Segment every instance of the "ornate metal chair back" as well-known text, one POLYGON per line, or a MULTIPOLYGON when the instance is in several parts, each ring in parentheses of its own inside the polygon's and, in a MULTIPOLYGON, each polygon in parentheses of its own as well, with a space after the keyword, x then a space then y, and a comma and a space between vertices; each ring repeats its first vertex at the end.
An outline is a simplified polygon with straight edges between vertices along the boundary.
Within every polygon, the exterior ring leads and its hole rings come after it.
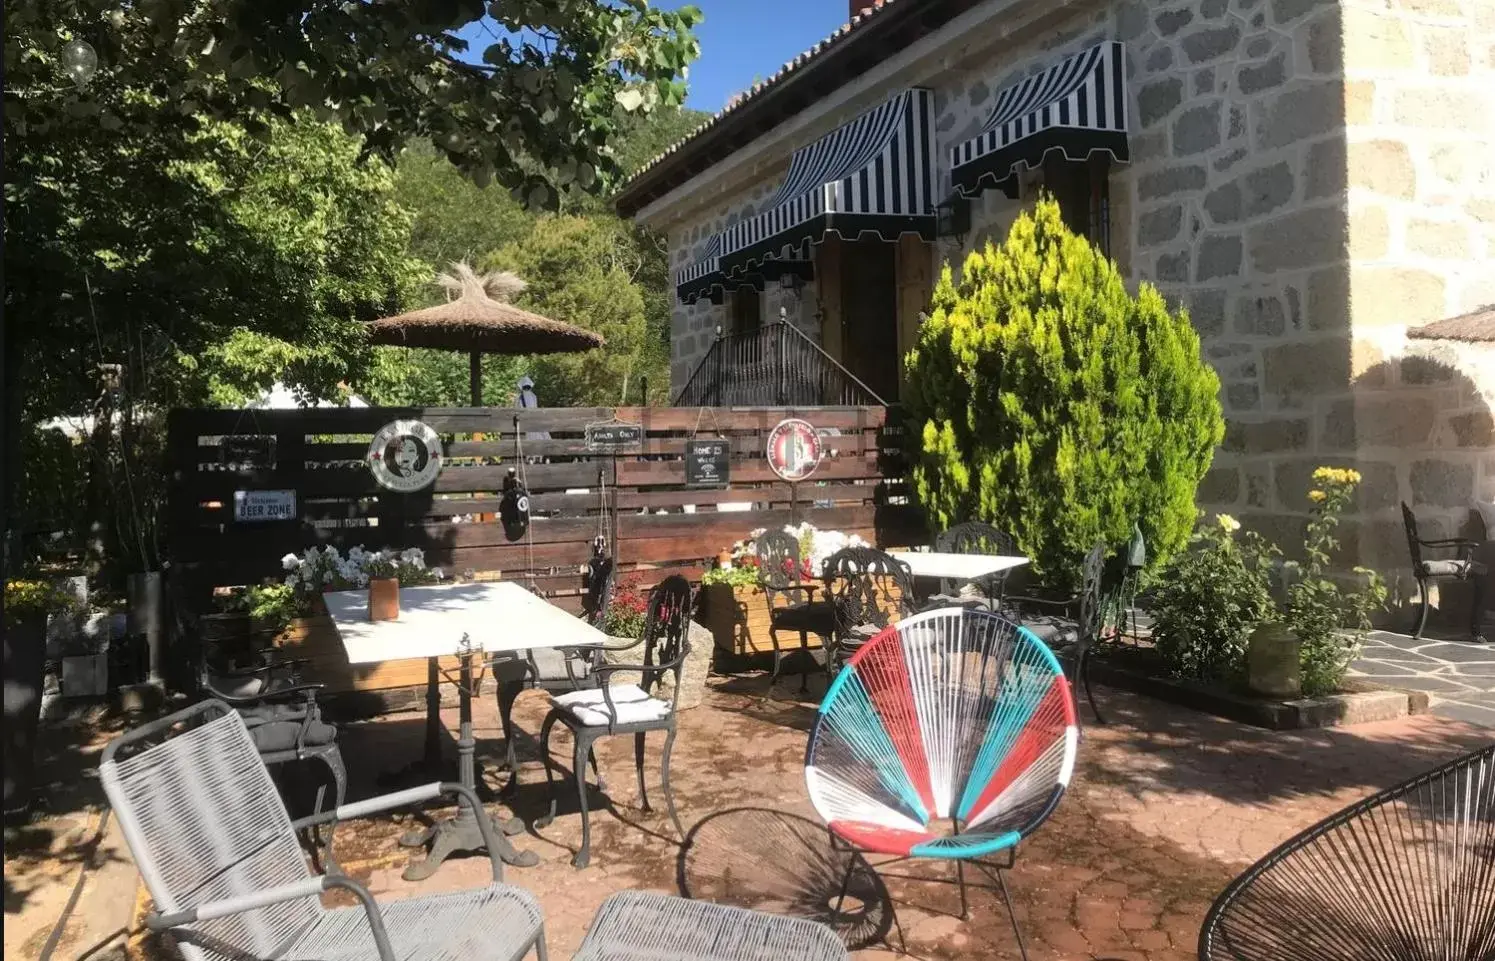
POLYGON ((865 547, 849 547, 838 551, 825 561, 824 569, 825 589, 832 603, 838 631, 843 637, 852 627, 865 626, 886 627, 891 623, 893 613, 906 614, 912 610, 913 598, 912 574, 908 566, 881 550, 865 547))
POLYGON ((641 686, 647 691, 651 690, 666 673, 673 673, 677 695, 684 661, 689 651, 688 631, 690 622, 691 588, 689 583, 682 575, 672 575, 654 587, 649 595, 645 625, 643 629, 644 664, 653 669, 644 672, 641 686))
POLYGON ((1087 555, 1082 565, 1081 587, 1078 598, 1077 625, 1080 647, 1086 647, 1094 643, 1099 637, 1105 596, 1104 592, 1105 544, 1097 543, 1087 555))
MULTIPOLYGON (((1017 553, 1014 540, 1010 535, 985 522, 971 521, 953 526, 937 535, 934 544, 936 552, 980 555, 1013 555, 1017 553)), ((1005 587, 1009 572, 1003 571, 980 578, 975 581, 988 597, 999 598, 1005 587)), ((957 595, 962 583, 947 579, 941 579, 940 593, 949 596, 957 595)))
MULTIPOLYGON (((758 561, 758 573, 760 585, 767 595, 767 599, 770 609, 776 604, 778 595, 801 583, 802 561, 798 539, 784 530, 767 531, 757 539, 755 547, 758 561)), ((796 591, 789 594, 790 601, 797 601, 796 591)))
POLYGON ((1412 569, 1416 572, 1420 572, 1422 565, 1421 546, 1415 514, 1406 503, 1402 502, 1401 507, 1404 523, 1404 528, 1408 543, 1410 553, 1412 569))

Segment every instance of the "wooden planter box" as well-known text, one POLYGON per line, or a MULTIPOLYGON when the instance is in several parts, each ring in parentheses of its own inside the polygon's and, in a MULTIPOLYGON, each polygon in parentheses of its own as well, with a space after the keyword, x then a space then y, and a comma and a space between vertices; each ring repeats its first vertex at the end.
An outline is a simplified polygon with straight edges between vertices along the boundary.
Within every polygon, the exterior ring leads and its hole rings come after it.
MULTIPOLYGON (((774 648, 770 634, 769 613, 764 592, 759 588, 736 588, 726 584, 702 585, 700 592, 702 624, 711 632, 716 648, 735 656, 772 653, 774 648)), ((797 632, 780 629, 779 640, 783 651, 787 653, 799 649, 800 640, 797 632)), ((806 636, 807 649, 817 649, 822 646, 822 639, 812 632, 806 636)), ((816 587, 814 596, 817 601, 823 598, 821 582, 817 579, 803 582, 816 587)), ((895 623, 899 617, 895 614, 892 619, 895 623)))
MULTIPOLYGON (((308 682, 326 684, 326 693, 368 692, 417 687, 425 690, 428 678, 427 660, 420 658, 355 665, 349 663, 340 637, 330 617, 324 614, 295 620, 275 641, 288 658, 304 658, 311 662, 302 668, 303 679, 308 682)), ((442 668, 455 674, 460 666, 459 658, 452 656, 439 659, 442 668)))

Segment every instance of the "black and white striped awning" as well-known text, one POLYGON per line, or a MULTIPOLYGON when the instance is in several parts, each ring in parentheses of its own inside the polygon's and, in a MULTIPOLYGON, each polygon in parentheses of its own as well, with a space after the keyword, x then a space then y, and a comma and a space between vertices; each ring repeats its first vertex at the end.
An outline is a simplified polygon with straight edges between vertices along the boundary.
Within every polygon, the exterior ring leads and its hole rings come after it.
POLYGON ((790 251, 784 256, 765 263, 751 271, 744 271, 729 277, 721 270, 720 253, 723 239, 721 234, 715 234, 710 239, 702 256, 676 273, 677 297, 683 304, 694 304, 703 298, 719 304, 726 292, 745 287, 763 290, 768 282, 775 282, 786 273, 796 275, 805 280, 813 279, 813 265, 801 251, 790 251))
POLYGON ((951 149, 952 188, 963 197, 971 197, 988 187, 998 187, 1015 196, 1016 175, 1020 166, 1037 167, 1050 150, 1060 150, 1068 160, 1083 161, 1097 151, 1108 152, 1114 161, 1124 162, 1129 159, 1123 43, 1108 40, 1003 90, 979 135, 951 149))
POLYGON ((925 89, 909 89, 793 154, 786 180, 762 212, 724 230, 720 267, 728 275, 749 271, 793 251, 805 252, 829 231, 853 241, 868 231, 889 242, 906 233, 916 233, 928 240, 934 240, 934 175, 935 171, 933 94, 925 89))

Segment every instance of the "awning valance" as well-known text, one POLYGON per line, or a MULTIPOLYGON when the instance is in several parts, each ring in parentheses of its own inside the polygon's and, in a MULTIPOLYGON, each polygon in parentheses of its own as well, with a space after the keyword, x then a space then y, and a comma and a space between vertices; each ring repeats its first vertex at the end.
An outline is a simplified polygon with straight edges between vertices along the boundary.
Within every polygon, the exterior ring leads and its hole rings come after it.
POLYGON ((952 186, 957 193, 968 198, 988 187, 999 187, 1014 196, 1019 166, 1037 167, 1050 150, 1060 150, 1068 160, 1083 161, 1096 151, 1108 152, 1114 161, 1128 161, 1127 106, 1124 67, 1124 44, 1108 40, 1003 90, 979 135, 951 149, 952 186))
POLYGON ((784 183, 762 212, 724 230, 720 268, 729 275, 750 270, 820 241, 828 231, 853 240, 868 231, 889 242, 906 233, 916 233, 928 240, 934 240, 934 117, 932 92, 910 88, 795 153, 784 183))
POLYGON ((722 235, 716 234, 711 237, 701 257, 676 273, 677 296, 680 302, 693 305, 703 298, 720 303, 725 292, 747 287, 762 291, 769 282, 777 282, 784 274, 793 274, 804 280, 814 279, 812 263, 800 251, 790 251, 785 256, 766 262, 750 271, 743 271, 733 276, 726 275, 721 269, 720 258, 722 235))

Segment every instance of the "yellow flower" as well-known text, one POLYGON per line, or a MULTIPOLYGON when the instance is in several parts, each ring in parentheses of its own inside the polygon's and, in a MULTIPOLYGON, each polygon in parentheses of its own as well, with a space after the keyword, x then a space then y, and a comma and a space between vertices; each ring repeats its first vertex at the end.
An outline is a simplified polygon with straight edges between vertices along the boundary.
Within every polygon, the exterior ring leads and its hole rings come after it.
POLYGON ((1315 503, 1321 503, 1328 497, 1324 491, 1315 489, 1308 492, 1308 499, 1315 503))
POLYGON ((1352 469, 1325 467, 1320 467, 1313 472, 1313 480, 1326 486, 1348 486, 1360 484, 1361 476, 1359 472, 1352 469))
POLYGON ((1233 533, 1239 530, 1241 526, 1239 521, 1229 515, 1223 514, 1219 514, 1216 519, 1221 529, 1227 533, 1233 533))

